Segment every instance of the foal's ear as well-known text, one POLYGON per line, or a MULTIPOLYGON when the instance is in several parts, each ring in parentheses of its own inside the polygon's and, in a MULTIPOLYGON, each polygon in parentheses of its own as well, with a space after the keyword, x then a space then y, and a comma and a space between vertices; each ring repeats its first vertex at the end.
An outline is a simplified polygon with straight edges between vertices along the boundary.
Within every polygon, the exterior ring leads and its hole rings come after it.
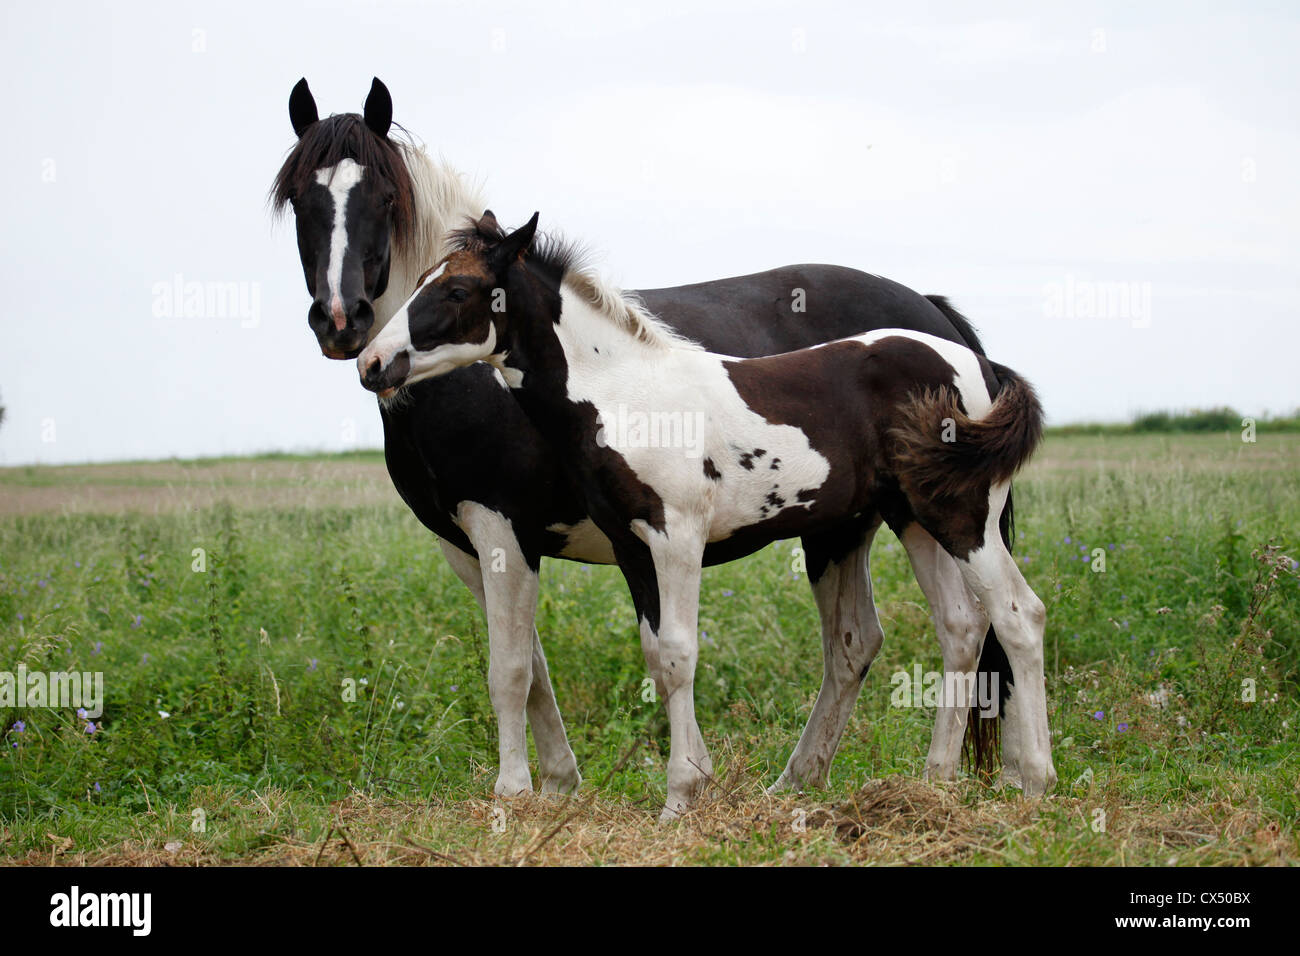
POLYGON ((365 103, 363 116, 366 126, 380 137, 386 137, 391 126, 393 109, 391 96, 387 88, 376 76, 372 81, 372 86, 365 103))
POLYGON ((535 212, 531 219, 523 226, 519 228, 509 235, 494 249, 492 254, 494 263, 498 269, 507 267, 526 252, 530 246, 534 238, 539 217, 539 213, 535 212))
POLYGON ((483 236, 495 238, 501 232, 499 224, 493 212, 490 209, 485 211, 476 224, 477 231, 483 236))
POLYGON ((300 137, 310 125, 318 121, 318 112, 316 103, 305 78, 301 78, 292 89, 289 101, 289 112, 292 125, 296 136, 300 137))

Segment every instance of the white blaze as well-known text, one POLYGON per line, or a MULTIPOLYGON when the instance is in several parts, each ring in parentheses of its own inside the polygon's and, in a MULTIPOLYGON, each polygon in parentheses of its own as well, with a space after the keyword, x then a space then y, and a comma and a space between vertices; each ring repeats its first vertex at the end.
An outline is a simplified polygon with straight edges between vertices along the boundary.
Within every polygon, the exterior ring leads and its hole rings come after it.
POLYGON ((346 212, 348 196, 355 185, 360 182, 366 169, 348 157, 333 167, 322 168, 316 172, 316 181, 329 189, 334 205, 334 219, 331 236, 327 280, 331 313, 337 331, 342 331, 346 320, 341 295, 341 280, 344 256, 347 245, 346 212))

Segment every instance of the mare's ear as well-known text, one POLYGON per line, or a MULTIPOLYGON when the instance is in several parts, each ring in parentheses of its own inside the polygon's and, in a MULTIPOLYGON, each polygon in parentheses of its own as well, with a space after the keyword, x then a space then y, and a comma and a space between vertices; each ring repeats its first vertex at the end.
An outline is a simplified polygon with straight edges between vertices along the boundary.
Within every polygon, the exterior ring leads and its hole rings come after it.
POLYGON ((296 136, 301 137, 307 128, 319 119, 316 103, 305 78, 301 78, 292 89, 289 101, 289 112, 292 125, 296 136))
POLYGON ((498 222, 493 212, 489 209, 484 211, 482 216, 475 225, 478 232, 482 237, 495 239, 499 234, 501 230, 498 222))
POLYGON ((391 96, 387 88, 376 76, 372 81, 372 86, 365 103, 363 115, 366 126, 380 137, 386 137, 392 124, 392 116, 393 110, 391 96))

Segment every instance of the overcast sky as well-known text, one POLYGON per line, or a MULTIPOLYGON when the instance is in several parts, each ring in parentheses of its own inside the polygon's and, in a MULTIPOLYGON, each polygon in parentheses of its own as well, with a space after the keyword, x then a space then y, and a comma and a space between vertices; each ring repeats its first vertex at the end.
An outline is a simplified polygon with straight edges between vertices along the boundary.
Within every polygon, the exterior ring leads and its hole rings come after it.
POLYGON ((381 446, 375 399, 359 387, 354 364, 322 359, 305 320, 308 305, 290 221, 272 226, 265 191, 293 139, 285 104, 294 81, 307 75, 322 113, 359 111, 373 74, 387 82, 397 119, 435 152, 485 182, 489 204, 506 223, 532 214, 601 250, 608 273, 627 287, 673 285, 809 260, 854 266, 951 299, 980 327, 991 355, 1037 383, 1053 422, 1126 419, 1135 410, 1230 404, 1251 415, 1300 406, 1300 159, 1297 4, 951 4, 675 3, 223 3, 6 3, 0 48, 9 130, 0 160, 5 212, 0 242, 7 334, 0 351, 0 465, 381 446), (164 301, 175 281, 236 284, 247 298, 236 314, 187 316, 164 301))

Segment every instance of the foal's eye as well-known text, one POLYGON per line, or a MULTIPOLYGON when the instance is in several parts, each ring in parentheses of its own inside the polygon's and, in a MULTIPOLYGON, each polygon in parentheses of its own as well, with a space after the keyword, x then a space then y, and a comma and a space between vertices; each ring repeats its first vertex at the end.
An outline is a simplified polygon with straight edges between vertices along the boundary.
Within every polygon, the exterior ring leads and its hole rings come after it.
POLYGON ((469 295, 468 291, 462 288, 454 288, 449 291, 447 297, 448 301, 456 303, 464 302, 468 299, 469 295))

